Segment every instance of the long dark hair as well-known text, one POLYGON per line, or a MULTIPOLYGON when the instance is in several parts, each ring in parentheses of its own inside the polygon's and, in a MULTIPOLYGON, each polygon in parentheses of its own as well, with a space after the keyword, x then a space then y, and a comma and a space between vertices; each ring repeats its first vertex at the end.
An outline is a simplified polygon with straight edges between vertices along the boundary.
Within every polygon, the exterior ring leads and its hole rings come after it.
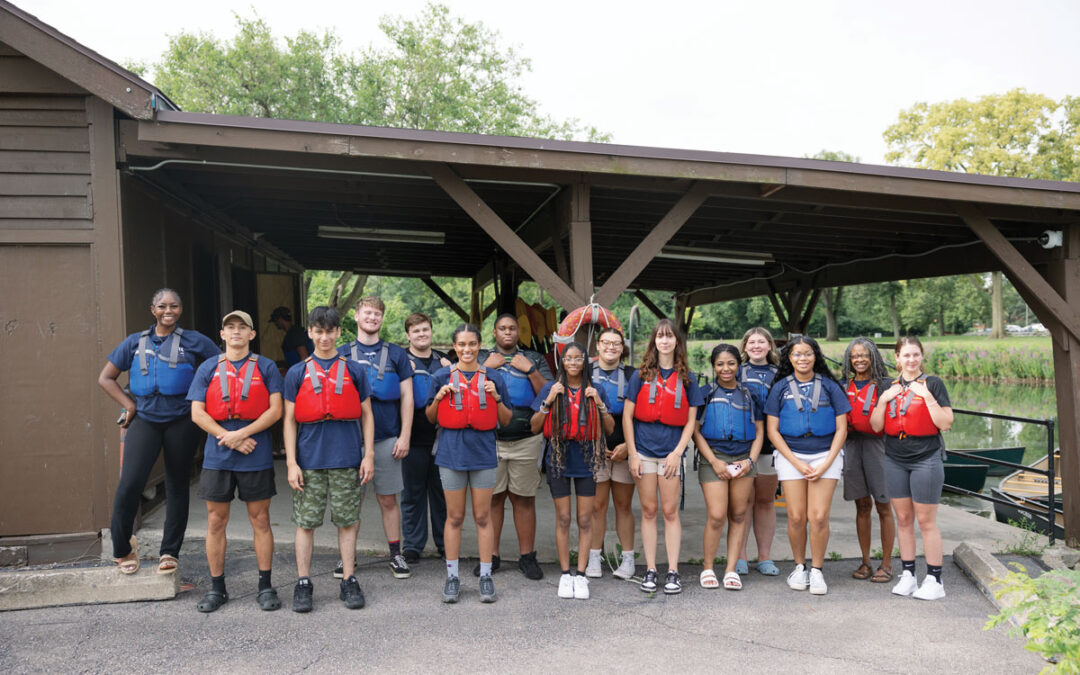
POLYGON ((576 350, 583 359, 583 366, 579 394, 585 408, 587 428, 593 429, 593 436, 581 442, 594 477, 600 469, 606 456, 606 437, 603 431, 599 409, 593 400, 584 398, 585 389, 592 386, 591 379, 592 366, 584 346, 574 341, 565 346, 560 356, 557 381, 563 384, 566 391, 557 395, 549 414, 551 433, 550 441, 552 456, 551 466, 555 477, 561 476, 565 466, 565 456, 569 440, 564 435, 572 425, 569 395, 569 384, 565 366, 561 362, 572 350, 576 350))
POLYGON ((777 382, 794 373, 794 369, 790 359, 790 355, 794 347, 800 344, 805 344, 812 348, 814 356, 813 372, 823 378, 836 382, 835 376, 829 369, 819 345, 813 338, 803 335, 794 335, 789 339, 780 352, 780 362, 775 378, 777 382))
POLYGON ((659 373, 659 355, 655 344, 657 335, 663 332, 668 332, 676 336, 676 344, 674 352, 674 368, 679 373, 679 378, 689 385, 689 368, 687 356, 686 339, 673 321, 667 317, 659 320, 650 335, 648 343, 639 369, 641 382, 649 382, 655 379, 659 373))
POLYGON ((859 345, 863 346, 868 352, 870 360, 870 370, 869 375, 872 380, 879 380, 888 378, 889 374, 886 366, 874 342, 865 337, 856 337, 849 343, 844 352, 841 376, 844 381, 855 378, 855 371, 851 363, 851 353, 854 346, 859 345))

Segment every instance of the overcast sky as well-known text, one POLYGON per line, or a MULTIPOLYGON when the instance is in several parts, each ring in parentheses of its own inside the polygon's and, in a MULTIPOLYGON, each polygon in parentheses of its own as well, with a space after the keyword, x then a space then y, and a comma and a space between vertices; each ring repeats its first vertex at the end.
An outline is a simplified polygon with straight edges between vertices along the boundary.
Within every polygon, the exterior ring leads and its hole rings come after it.
MULTIPOLYGON (((453 13, 469 21, 481 21, 532 60, 533 70, 525 82, 525 91, 555 118, 574 117, 611 133, 616 143, 780 155, 799 157, 823 149, 847 151, 870 163, 882 163, 886 148, 881 132, 914 102, 971 98, 1019 87, 1056 98, 1080 94, 1080 0, 1028 0, 1024 2, 949 0, 894 2, 855 1, 695 2, 637 2, 446 0, 453 13)), ((123 0, 14 0, 16 5, 114 61, 157 61, 170 35, 180 31, 207 31, 225 39, 235 32, 234 12, 251 17, 253 5, 280 37, 300 29, 334 29, 349 50, 383 44, 377 18, 387 14, 417 16, 425 3, 421 0, 336 0, 184 0, 180 2, 138 2, 123 0)))

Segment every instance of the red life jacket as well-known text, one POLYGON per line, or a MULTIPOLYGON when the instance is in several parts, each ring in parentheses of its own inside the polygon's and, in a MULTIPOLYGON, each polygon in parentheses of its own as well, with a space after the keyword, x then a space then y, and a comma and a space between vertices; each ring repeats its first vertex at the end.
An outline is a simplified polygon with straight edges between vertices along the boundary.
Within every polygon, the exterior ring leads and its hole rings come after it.
POLYGON ((481 366, 470 382, 458 369, 456 364, 451 370, 449 382, 453 392, 440 400, 437 410, 437 421, 439 426, 448 429, 460 429, 469 428, 481 431, 488 431, 496 428, 498 421, 498 403, 483 390, 487 377, 485 367, 481 366))
POLYGON ((348 370, 347 361, 344 356, 339 356, 331 366, 329 375, 310 355, 305 361, 306 370, 295 401, 294 415, 297 422, 304 423, 320 422, 326 420, 359 420, 362 415, 362 402, 357 388, 348 370))
MULTIPOLYGON (((576 394, 566 393, 568 404, 566 408, 566 419, 562 420, 562 438, 568 440, 585 441, 598 439, 599 415, 595 408, 590 409, 587 405, 583 405, 584 399, 584 385, 576 394)), ((555 410, 545 418, 543 430, 545 438, 552 439, 552 416, 555 410)), ((557 399, 552 408, 559 404, 557 399)))
POLYGON ((682 381, 676 369, 664 380, 657 373, 657 379, 641 386, 635 402, 634 419, 644 422, 660 422, 670 426, 683 427, 689 419, 689 410, 682 381))
MULTIPOLYGON (((901 438, 908 436, 933 436, 939 434, 939 429, 933 421, 924 398, 916 395, 909 388, 905 387, 901 394, 889 402, 885 420, 884 433, 890 436, 901 438)), ((925 384, 925 377, 917 380, 925 384)), ((896 379, 895 383, 900 383, 900 379, 896 379)))
POLYGON ((848 427, 866 435, 880 436, 883 432, 875 432, 870 424, 870 416, 878 400, 877 382, 872 381, 859 391, 856 387, 853 379, 848 385, 846 392, 852 409, 847 414, 848 427))
POLYGON ((251 354, 238 372, 230 361, 223 354, 219 356, 216 374, 211 380, 207 389, 205 403, 207 413, 216 421, 235 420, 255 420, 269 408, 269 393, 258 367, 258 356, 251 354))

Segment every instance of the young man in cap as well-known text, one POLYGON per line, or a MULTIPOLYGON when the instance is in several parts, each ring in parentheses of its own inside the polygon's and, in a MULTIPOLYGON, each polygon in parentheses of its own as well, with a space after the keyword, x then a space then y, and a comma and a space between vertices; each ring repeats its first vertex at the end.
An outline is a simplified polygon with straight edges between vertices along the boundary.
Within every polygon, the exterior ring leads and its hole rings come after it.
POLYGON ((197 370, 188 393, 193 422, 207 433, 198 493, 206 502, 208 514, 206 552, 212 586, 196 607, 201 612, 213 612, 228 601, 224 573, 226 545, 226 532, 232 499, 237 495, 245 503, 252 528, 259 578, 256 601, 261 609, 271 611, 280 608, 281 603, 271 583, 271 567, 274 543, 269 517, 270 498, 276 493, 269 428, 282 416, 283 380, 275 363, 270 358, 250 353, 250 342, 257 336, 248 312, 236 310, 223 317, 220 335, 226 350, 218 359, 207 359, 197 370))
POLYGON ((365 599, 353 571, 363 487, 374 475, 374 425, 369 388, 363 367, 339 355, 335 344, 341 332, 340 315, 335 309, 320 305, 310 313, 308 333, 314 344, 313 356, 289 369, 285 379, 284 431, 289 483, 293 490, 293 518, 297 526, 295 545, 298 579, 294 592, 293 612, 310 612, 313 606, 313 585, 309 577, 315 529, 322 525, 327 502, 331 510, 331 521, 338 529, 338 542, 344 565, 339 597, 349 609, 363 608, 365 599))
POLYGON ((354 316, 357 324, 357 339, 338 348, 338 353, 363 367, 371 392, 373 413, 375 418, 374 441, 375 474, 373 482, 391 558, 389 565, 395 578, 408 578, 412 573, 401 551, 401 513, 396 496, 403 490, 402 459, 409 453, 413 414, 412 369, 404 348, 382 340, 379 334, 383 321, 384 303, 376 296, 360 298, 356 305, 354 316))
MULTIPOLYGON (((504 517, 504 506, 508 494, 512 507, 514 523, 519 543, 519 568, 528 579, 539 580, 544 575, 536 560, 535 542, 536 520, 535 496, 540 486, 539 460, 545 444, 544 436, 531 430, 532 404, 536 393, 553 378, 545 358, 535 351, 518 349, 519 329, 516 317, 510 314, 502 314, 495 320, 494 333, 496 349, 479 357, 486 368, 500 370, 507 385, 513 416, 510 423, 496 431, 498 463, 491 513, 495 539, 493 571, 500 566, 499 547, 504 517)), ((473 573, 479 575, 479 566, 473 573)))

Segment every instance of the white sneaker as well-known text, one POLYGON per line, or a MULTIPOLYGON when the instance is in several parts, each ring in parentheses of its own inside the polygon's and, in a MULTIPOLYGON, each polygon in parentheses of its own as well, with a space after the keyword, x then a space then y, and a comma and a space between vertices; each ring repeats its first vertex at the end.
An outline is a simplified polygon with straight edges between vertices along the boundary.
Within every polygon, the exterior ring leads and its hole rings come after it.
POLYGON ((558 593, 558 598, 571 599, 575 597, 574 590, 574 578, 568 574, 563 574, 560 578, 558 593))
POLYGON ((620 566, 614 571, 613 576, 620 579, 629 580, 634 576, 636 570, 636 566, 634 558, 632 554, 623 556, 620 566))
POLYGON ((798 564, 787 578, 787 583, 790 588, 797 591, 806 590, 809 585, 809 573, 807 572, 804 564, 798 564))
POLYGON ((828 588, 824 579, 822 571, 818 569, 812 568, 809 575, 809 593, 815 595, 826 595, 828 588))
POLYGON ((918 586, 915 576, 909 570, 903 570, 898 582, 894 585, 891 592, 894 594, 902 596, 911 596, 917 590, 918 586))
POLYGON ((923 600, 935 600, 944 598, 946 594, 943 585, 933 576, 928 574, 925 578, 921 586, 913 593, 913 597, 923 600))
POLYGON ((585 576, 591 578, 598 578, 602 577, 602 560, 600 551, 590 551, 588 563, 585 572, 585 576))
POLYGON ((589 581, 585 576, 578 575, 573 577, 573 597, 577 599, 585 600, 590 598, 589 581))

